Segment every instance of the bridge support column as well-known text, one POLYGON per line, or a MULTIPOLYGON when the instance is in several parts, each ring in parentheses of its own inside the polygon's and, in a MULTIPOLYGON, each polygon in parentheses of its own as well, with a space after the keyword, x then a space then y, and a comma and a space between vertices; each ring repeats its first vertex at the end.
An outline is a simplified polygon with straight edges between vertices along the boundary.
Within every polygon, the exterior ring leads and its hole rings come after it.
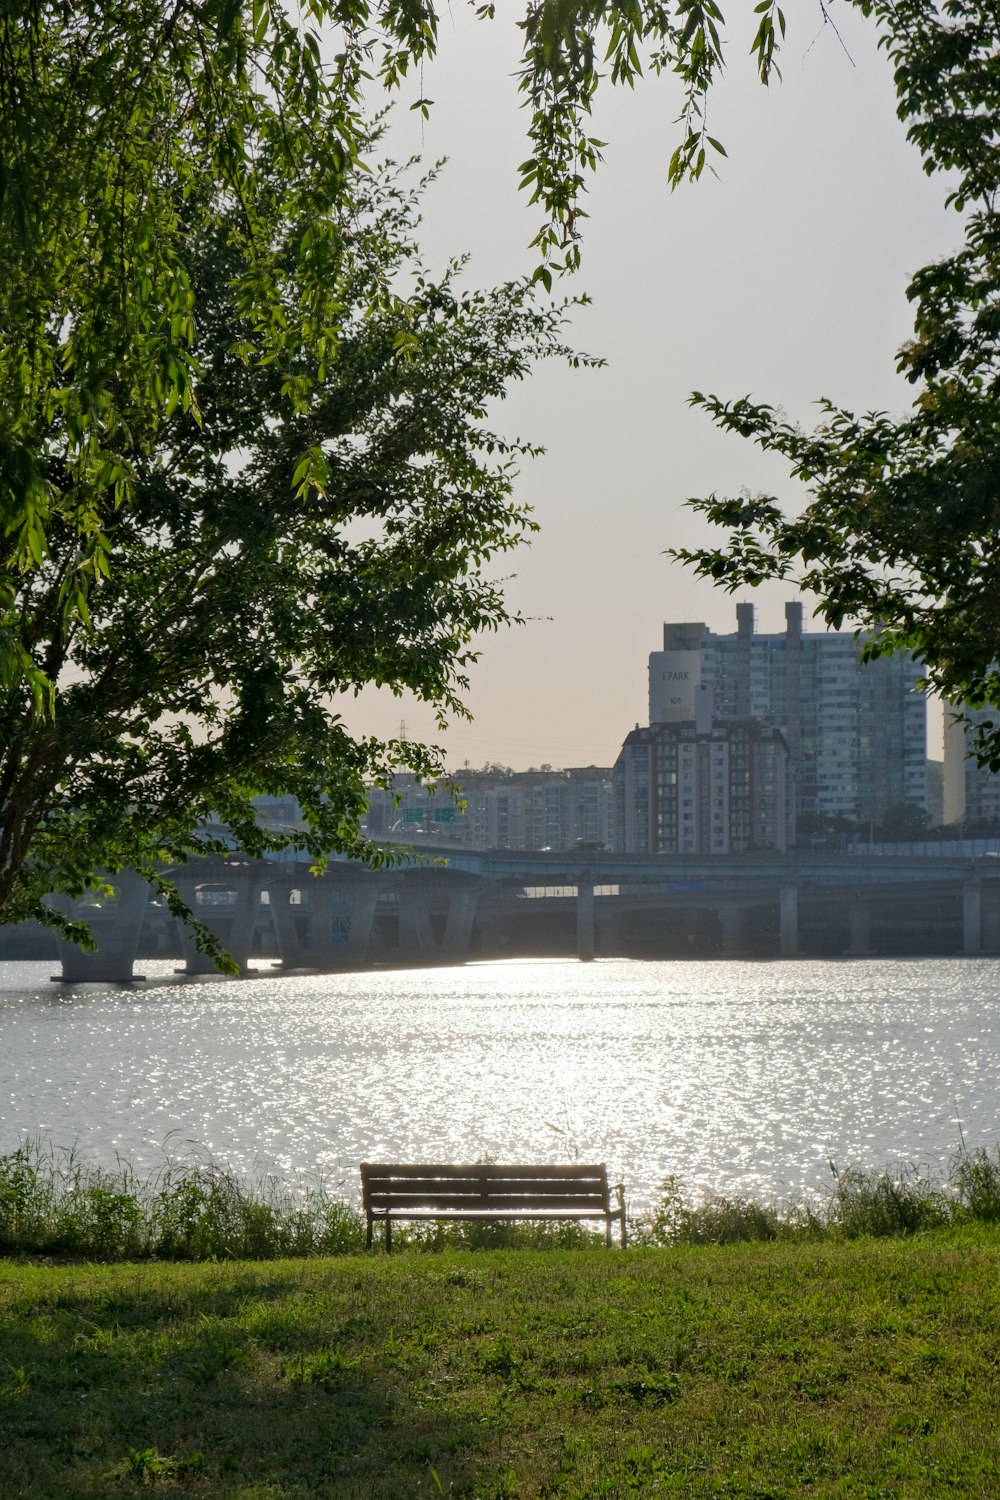
POLYGON ((967 881, 962 888, 963 946, 963 953, 967 955, 979 954, 982 950, 982 884, 978 881, 967 881))
POLYGON ((415 956, 432 948, 433 938, 430 917, 429 901, 426 893, 413 887, 404 885, 399 894, 399 950, 401 956, 415 956))
MULTIPOLYGON (((227 866, 221 863, 213 867, 207 861, 201 869, 195 866, 173 873, 172 877, 180 895, 197 919, 203 923, 233 959, 242 975, 247 972, 255 928, 258 920, 258 908, 263 881, 258 867, 227 866)), ((179 922, 181 944, 185 963, 183 974, 200 975, 216 973, 214 960, 196 948, 192 932, 186 923, 179 922)))
POLYGON ((268 890, 283 968, 310 967, 319 969, 358 966, 365 962, 380 885, 379 877, 368 871, 357 873, 352 867, 333 865, 323 875, 314 876, 304 872, 279 874, 269 883, 268 890), (300 899, 293 903, 293 892, 300 899))
POLYGON ((148 896, 148 884, 133 870, 125 870, 108 879, 115 892, 115 900, 92 906, 60 895, 50 897, 51 907, 73 920, 87 921, 98 944, 96 952, 85 952, 75 944, 56 938, 56 954, 61 964, 61 975, 53 977, 64 983, 130 983, 134 978, 133 967, 148 896))
POLYGON ((739 906, 727 905, 720 908, 719 914, 722 928, 722 951, 724 956, 733 957, 741 955, 744 950, 744 912, 739 906))
POLYGON ((848 915, 849 925, 849 953, 853 956, 867 956, 873 952, 871 944, 871 915, 869 906, 856 902, 849 907, 848 915))
POLYGON ((785 957, 798 956, 798 891, 796 886, 781 886, 780 891, 780 956, 785 957))
POLYGON ((576 913, 577 919, 577 951, 579 960, 584 962, 593 961, 595 954, 595 908, 594 885, 592 881, 580 880, 577 887, 576 913))
POLYGON ((476 887, 460 887, 451 892, 442 939, 442 951, 450 957, 465 956, 468 952, 480 893, 476 887))
POLYGON ((682 929, 685 942, 689 950, 694 948, 698 940, 699 934, 699 923, 700 911, 690 907, 682 908, 682 929))
POLYGON ((379 888, 375 881, 367 885, 355 887, 350 909, 349 928, 346 942, 342 950, 344 962, 354 965, 363 963, 368 949, 377 901, 379 888))
POLYGON ((602 910, 599 914, 595 914, 595 927, 598 951, 605 957, 618 954, 619 950, 619 942, 617 921, 613 911, 602 910))
POLYGON ((495 912, 485 909, 480 902, 475 923, 479 933, 479 955, 484 958, 494 958, 501 955, 506 939, 502 936, 500 921, 495 912))
POLYGON ((982 939, 984 951, 990 953, 1000 953, 1000 888, 994 883, 983 886, 982 909, 982 939))

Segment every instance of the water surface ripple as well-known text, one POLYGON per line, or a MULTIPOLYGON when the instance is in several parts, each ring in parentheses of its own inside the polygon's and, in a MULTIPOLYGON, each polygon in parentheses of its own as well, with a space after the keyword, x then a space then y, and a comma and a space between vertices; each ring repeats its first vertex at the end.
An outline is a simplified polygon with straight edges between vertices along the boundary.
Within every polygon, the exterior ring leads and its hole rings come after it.
POLYGON ((992 959, 785 962, 508 961, 447 968, 326 975, 277 975, 266 969, 248 981, 177 981, 167 963, 144 963, 150 983, 126 989, 48 984, 52 964, 0 964, 0 1152, 36 1134, 103 1164, 125 1155, 144 1171, 195 1148, 242 1171, 273 1168, 286 1176, 318 1172, 353 1195, 361 1159, 462 1159, 604 1160, 626 1179, 634 1205, 649 1204, 665 1174, 678 1174, 690 1188, 796 1198, 829 1180, 828 1160, 878 1168, 901 1160, 939 1171, 959 1142, 993 1145, 1000 1133, 1000 965, 992 959))

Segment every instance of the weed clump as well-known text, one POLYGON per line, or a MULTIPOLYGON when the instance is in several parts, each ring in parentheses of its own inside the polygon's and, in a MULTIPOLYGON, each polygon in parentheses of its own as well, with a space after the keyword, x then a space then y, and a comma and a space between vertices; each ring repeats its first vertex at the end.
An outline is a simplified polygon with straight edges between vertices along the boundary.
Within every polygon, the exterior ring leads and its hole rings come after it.
POLYGON ((787 1233, 790 1227, 777 1208, 763 1205, 741 1196, 729 1197, 722 1195, 705 1196, 697 1205, 685 1200, 683 1186, 679 1178, 672 1176, 665 1180, 659 1204, 648 1219, 639 1222, 632 1231, 633 1237, 648 1245, 683 1244, 694 1245, 729 1244, 774 1240, 787 1233))
POLYGON ((829 1227, 850 1239, 861 1237, 899 1237, 942 1226, 957 1217, 965 1217, 962 1207, 946 1186, 936 1186, 911 1167, 904 1167, 895 1172, 872 1173, 853 1168, 840 1169, 830 1163, 835 1185, 830 1201, 827 1218, 829 1227))
POLYGON ((168 1162, 159 1172, 142 1179, 127 1161, 120 1160, 114 1170, 87 1165, 72 1151, 62 1151, 29 1138, 14 1151, 0 1157, 0 1253, 52 1255, 103 1261, 156 1259, 173 1260, 268 1259, 354 1253, 364 1246, 364 1225, 358 1212, 319 1183, 293 1188, 268 1174, 246 1180, 216 1163, 197 1161, 168 1162))
POLYGON ((970 1152, 963 1149, 956 1158, 952 1174, 958 1207, 971 1220, 990 1224, 1000 1222, 1000 1146, 991 1153, 981 1147, 970 1152))
POLYGON ((825 1239, 902 1238, 927 1230, 976 1222, 992 1224, 1000 1222, 1000 1145, 990 1151, 982 1147, 969 1151, 964 1145, 952 1159, 947 1177, 936 1182, 911 1165, 875 1172, 829 1162, 833 1184, 827 1198, 785 1205, 763 1204, 743 1196, 705 1195, 697 1202, 688 1201, 680 1178, 667 1177, 656 1209, 629 1229, 634 1243, 649 1245, 720 1245, 795 1238, 825 1239))

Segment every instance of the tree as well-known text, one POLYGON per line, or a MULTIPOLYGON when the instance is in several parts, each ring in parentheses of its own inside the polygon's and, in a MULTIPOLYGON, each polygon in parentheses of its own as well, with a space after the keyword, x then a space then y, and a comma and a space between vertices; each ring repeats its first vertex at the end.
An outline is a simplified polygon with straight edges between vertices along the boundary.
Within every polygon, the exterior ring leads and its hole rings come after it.
MULTIPOLYGON (((964 213, 964 240, 958 252, 915 273, 907 291, 915 309, 915 336, 899 353, 899 368, 917 389, 909 414, 898 420, 880 412, 859 416, 823 400, 824 423, 810 434, 783 420, 775 408, 746 398, 730 401, 697 393, 692 397, 720 426, 788 459, 792 475, 806 484, 810 499, 799 515, 788 515, 774 496, 710 497, 689 502, 729 534, 724 545, 670 553, 729 590, 768 579, 791 579, 820 596, 819 613, 836 628, 845 621, 874 632, 864 648, 869 658, 903 649, 926 663, 928 681, 950 700, 1000 707, 1000 214, 1000 124, 1000 11, 972 0, 882 0, 859 7, 875 15, 894 66, 900 113, 929 173, 948 173, 948 201, 964 213)), ((993 770, 1000 769, 1000 727, 991 723, 980 730, 975 753, 993 770)))
MULTIPOLYGON (((19 641, 16 579, 45 566, 48 531, 71 526, 79 545, 60 584, 59 610, 67 621, 85 612, 91 583, 109 569, 107 517, 130 503, 135 478, 132 455, 151 452, 177 406, 190 411, 197 365, 197 319, 190 264, 189 203, 211 183, 239 257, 241 283, 235 289, 254 358, 280 360, 336 332, 335 309, 324 291, 341 186, 364 133, 357 101, 360 59, 347 57, 331 77, 322 69, 315 29, 298 29, 263 0, 246 7, 226 1, 158 0, 11 0, 0 18, 0 510, 4 522, 0 600, 0 684, 28 680, 38 711, 52 710, 55 682, 41 661, 19 641), (272 225, 298 219, 298 301, 290 299, 272 225)), ((310 0, 305 16, 317 23, 332 7, 310 0)))
MULTIPOLYGON (((369 680, 410 687, 455 711, 473 632, 505 618, 501 595, 480 569, 529 524, 510 501, 508 459, 477 427, 483 402, 557 344, 558 314, 534 311, 523 288, 507 288, 488 306, 423 280, 409 298, 399 279, 410 224, 393 193, 376 208, 359 189, 361 160, 373 150, 363 100, 371 75, 391 90, 436 49, 435 0, 305 0, 296 18, 262 0, 11 0, 0 18, 0 740, 0 916, 30 910, 45 879, 76 885, 99 856, 107 864, 190 848, 195 814, 224 813, 250 841, 249 790, 293 789, 302 772, 317 852, 357 844, 355 795, 365 768, 385 774, 402 749, 354 744, 330 716, 323 693, 369 680), (342 384, 336 414, 327 399, 349 359, 392 333, 392 369, 442 373, 426 362, 439 344, 438 315, 450 334, 455 422, 446 435, 396 436, 414 509, 402 524, 375 476, 338 489, 351 466, 327 449, 342 439, 352 460, 368 452, 379 399, 397 417, 420 401, 386 377, 363 412, 342 384), (350 643, 333 663, 313 632, 294 633, 295 597, 348 627, 350 643), (187 695, 153 632, 168 634, 189 611, 187 695), (309 532, 298 597, 281 591, 291 549, 304 545, 306 512, 324 521, 309 532), (464 490, 486 511, 466 528, 440 498, 464 490), (478 387, 462 362, 460 329, 488 368, 478 387), (413 532, 419 512, 430 534, 418 570, 413 532), (257 507, 255 524, 222 503, 231 478, 232 503, 257 507), (230 609, 228 633, 208 630, 212 609, 230 609), (397 562, 409 581, 394 594, 388 578, 397 562), (146 675, 124 671, 132 647, 146 675), (237 606, 254 624, 240 639, 237 606), (437 463, 441 493, 426 490, 437 463), (215 652, 208 677, 196 663, 215 652), (346 590, 340 614, 330 590, 346 590), (182 771, 194 791, 179 798, 182 771)), ((577 265, 585 175, 601 158, 588 121, 603 65, 615 83, 632 84, 643 67, 679 76, 682 130, 669 178, 697 177, 719 144, 707 134, 704 100, 722 65, 724 18, 714 0, 642 0, 628 8, 603 0, 525 0, 523 74, 532 147, 521 181, 544 212, 537 281, 577 265)), ((755 8, 751 52, 766 83, 785 21, 773 0, 755 8)), ((408 764, 431 775, 439 768, 433 752, 408 746, 408 764)))
MULTIPOLYGON (((423 280, 404 296, 399 278, 411 225, 392 189, 376 208, 359 189, 361 161, 374 147, 363 101, 373 75, 390 90, 436 49, 434 0, 305 0, 294 16, 267 0, 9 0, 0 19, 0 918, 14 919, 35 908, 44 885, 76 887, 95 865, 183 854, 208 810, 230 818, 252 843, 249 791, 299 788, 311 815, 315 849, 355 848, 360 778, 405 752, 349 741, 322 695, 367 680, 408 687, 455 711, 472 634, 506 618, 500 594, 481 567, 530 526, 509 495, 511 454, 477 427, 484 402, 557 343, 558 314, 533 311, 524 287, 472 300, 423 280), (337 650, 302 623, 310 614, 345 633, 337 650), (297 595, 287 585, 292 549, 302 553, 297 595)), ((607 37, 616 80, 631 81, 649 47, 652 67, 678 67, 686 93, 687 140, 673 171, 701 171, 705 136, 697 105, 721 59, 720 16, 712 0, 646 3, 626 14, 589 0, 528 0, 524 76, 536 149, 522 176, 549 216, 538 279, 549 286, 559 244, 573 265, 582 171, 597 163, 598 147, 583 130, 597 78, 598 45, 607 37)), ((758 21, 760 67, 766 75, 774 42, 770 4, 758 21)), ((433 752, 408 746, 407 763, 428 774, 438 768, 433 752)))
MULTIPOLYGON (((295 358, 258 358, 251 315, 241 295, 250 250, 233 229, 234 204, 220 210, 213 184, 186 196, 183 250, 199 327, 189 400, 160 418, 154 440, 118 435, 131 480, 127 504, 92 492, 111 564, 88 581, 85 607, 68 619, 61 601, 81 545, 74 518, 52 511, 42 557, 19 579, 15 644, 59 689, 54 712, 38 708, 25 676, 0 701, 0 910, 7 921, 35 912, 47 890, 79 890, 98 867, 136 866, 155 882, 161 865, 222 844, 206 828, 221 818, 249 854, 302 842, 318 860, 337 849, 372 860, 381 855, 359 832, 367 781, 387 783, 398 764, 430 777, 442 770, 437 752, 425 746, 350 737, 330 698, 372 682, 414 691, 445 714, 458 713, 476 636, 511 619, 488 563, 535 528, 525 509, 511 498, 515 464, 531 448, 495 436, 484 411, 539 358, 564 353, 559 306, 536 307, 533 288, 522 282, 487 292, 462 292, 459 263, 435 281, 422 269, 413 247, 415 201, 397 174, 356 173, 342 181, 335 225, 325 225, 329 299, 337 306, 336 348, 296 347, 295 358), (303 808, 306 834, 258 828, 251 799, 259 793, 294 793, 303 808), (386 296, 390 281, 406 296, 386 296)), ((315 220, 275 214, 273 254, 282 276, 282 305, 298 305, 305 293, 296 252, 315 220)), ((54 417, 41 471, 54 490, 69 491, 62 422, 54 417)))
POLYGON ((926 840, 930 818, 928 811, 917 803, 904 801, 888 808, 878 831, 880 839, 887 842, 910 842, 926 840))
MULTIPOLYGON (((645 68, 656 74, 669 73, 681 82, 680 139, 669 158, 667 176, 671 186, 700 177, 711 155, 725 155, 724 145, 707 131, 707 98, 713 84, 724 68, 725 17, 715 0, 634 0, 629 5, 610 0, 526 0, 524 19, 520 23, 524 38, 519 86, 530 111, 528 133, 532 152, 520 168, 521 185, 546 214, 533 242, 543 258, 536 275, 550 287, 552 271, 572 271, 578 268, 587 172, 597 169, 604 143, 590 133, 589 123, 594 100, 603 75, 632 89, 645 68)), ((750 50, 762 83, 767 84, 776 69, 776 48, 785 31, 785 15, 776 0, 763 0, 754 6, 750 50)), ((477 7, 479 15, 492 17, 496 6, 490 1, 477 7)))
POLYGON ((540 310, 524 285, 463 294, 456 267, 435 283, 414 260, 414 206, 399 182, 370 173, 378 135, 366 121, 361 94, 371 70, 390 85, 434 44, 427 6, 407 0, 307 0, 295 20, 266 0, 11 0, 0 19, 0 921, 38 913, 46 889, 77 890, 96 870, 134 863, 147 872, 210 843, 203 821, 224 816, 250 851, 269 843, 252 816, 253 792, 295 791, 307 812, 308 846, 319 859, 335 848, 378 857, 357 832, 365 777, 385 778, 398 763, 430 776, 441 768, 433 749, 350 738, 331 706, 331 695, 371 681, 409 690, 456 713, 476 634, 510 618, 487 565, 533 528, 510 488, 521 445, 501 443, 485 425, 485 407, 538 358, 561 350, 559 309, 540 310))
POLYGON ((858 825, 842 814, 805 813, 795 816, 795 848, 812 849, 824 847, 843 848, 850 839, 858 836, 858 825))

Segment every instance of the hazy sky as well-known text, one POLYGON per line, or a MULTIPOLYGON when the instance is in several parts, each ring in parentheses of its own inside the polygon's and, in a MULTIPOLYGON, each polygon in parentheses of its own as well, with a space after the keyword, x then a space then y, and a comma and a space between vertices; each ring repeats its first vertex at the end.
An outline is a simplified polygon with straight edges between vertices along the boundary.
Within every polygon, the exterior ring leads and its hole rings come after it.
MULTIPOLYGON (((600 372, 544 367, 500 410, 498 425, 545 445, 546 455, 523 469, 517 494, 531 503, 542 529, 530 547, 505 559, 509 599, 531 623, 485 640, 467 701, 475 719, 438 734, 427 707, 373 691, 344 704, 344 717, 357 732, 423 737, 445 745, 452 768, 494 760, 514 766, 612 764, 625 734, 646 716, 647 655, 660 647, 664 620, 706 620, 715 630, 734 630, 736 599, 752 598, 760 630, 782 629, 785 586, 727 596, 662 556, 664 547, 710 539, 711 530, 683 506, 689 495, 767 488, 795 506, 805 498, 778 464, 736 438, 722 436, 685 402, 693 387, 731 398, 748 393, 781 405, 791 418, 812 426, 821 394, 853 408, 903 410, 911 390, 895 373, 895 351, 912 330, 904 290, 909 273, 952 248, 961 234, 957 216, 944 210, 944 180, 927 178, 895 115, 891 73, 870 25, 852 11, 831 6, 850 58, 812 0, 791 7, 781 83, 761 90, 747 55, 751 33, 749 7, 731 3, 726 12, 748 23, 730 41, 728 78, 711 101, 710 129, 728 148, 717 177, 668 193, 664 167, 676 140, 677 90, 672 80, 650 78, 633 93, 606 86, 594 130, 610 143, 589 195, 583 270, 577 282, 595 301, 575 317, 571 341, 611 362, 600 372)), ((481 23, 458 1, 442 21, 440 57, 425 69, 421 91, 435 101, 429 123, 407 114, 392 146, 398 155, 410 147, 450 162, 426 199, 422 244, 432 267, 456 252, 470 251, 469 281, 486 285, 532 269, 528 244, 539 218, 517 191, 515 167, 527 154, 515 83, 518 35, 510 22, 481 23)), ((928 753, 940 756, 935 718, 928 753)))

